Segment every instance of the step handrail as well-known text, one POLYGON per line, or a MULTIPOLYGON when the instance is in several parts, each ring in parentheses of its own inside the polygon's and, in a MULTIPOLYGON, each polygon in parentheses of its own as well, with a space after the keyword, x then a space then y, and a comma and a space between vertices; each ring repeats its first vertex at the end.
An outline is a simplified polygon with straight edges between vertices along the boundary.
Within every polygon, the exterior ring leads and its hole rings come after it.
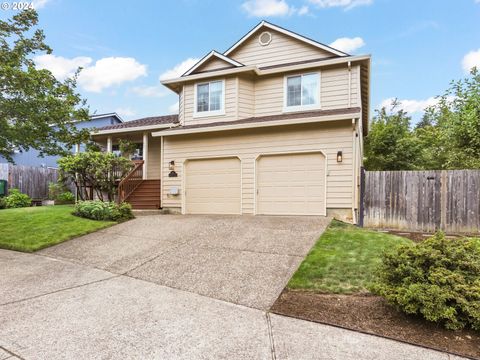
POLYGON ((118 186, 118 202, 120 203, 126 200, 143 181, 143 170, 144 160, 139 160, 134 162, 135 166, 121 181, 118 186))

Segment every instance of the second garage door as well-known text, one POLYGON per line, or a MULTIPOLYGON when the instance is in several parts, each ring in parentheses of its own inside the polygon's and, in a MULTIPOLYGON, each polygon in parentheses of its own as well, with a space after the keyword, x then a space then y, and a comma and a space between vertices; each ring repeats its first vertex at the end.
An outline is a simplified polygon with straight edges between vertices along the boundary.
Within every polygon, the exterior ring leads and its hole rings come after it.
POLYGON ((284 215, 325 215, 325 158, 323 154, 319 153, 301 153, 297 154, 287 154, 262 156, 257 159, 257 214, 284 215))
POLYGON ((212 159, 190 160, 186 163, 185 186, 185 212, 191 214, 241 214, 241 164, 239 158, 224 158, 222 159, 212 159))

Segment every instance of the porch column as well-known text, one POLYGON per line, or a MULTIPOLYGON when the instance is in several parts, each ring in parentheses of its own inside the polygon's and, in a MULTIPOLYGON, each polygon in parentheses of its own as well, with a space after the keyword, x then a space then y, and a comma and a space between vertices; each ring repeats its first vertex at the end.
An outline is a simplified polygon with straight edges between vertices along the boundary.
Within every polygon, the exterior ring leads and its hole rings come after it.
POLYGON ((107 138, 107 152, 110 153, 112 152, 112 138, 113 137, 109 136, 107 138))
POLYGON ((144 160, 143 169, 143 179, 145 180, 147 179, 148 159, 148 132, 144 132, 143 135, 143 151, 142 149, 143 157, 143 162, 144 160))

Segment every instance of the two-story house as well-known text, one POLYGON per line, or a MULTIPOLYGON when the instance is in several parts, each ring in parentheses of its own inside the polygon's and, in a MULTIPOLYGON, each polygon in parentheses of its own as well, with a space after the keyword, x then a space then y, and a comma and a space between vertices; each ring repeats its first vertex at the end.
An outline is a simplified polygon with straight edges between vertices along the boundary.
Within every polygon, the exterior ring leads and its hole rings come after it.
POLYGON ((353 56, 275 25, 263 21, 223 53, 212 51, 179 78, 166 80, 161 82, 179 96, 179 115, 148 118, 102 128, 93 137, 110 151, 119 138, 128 138, 143 144, 143 164, 128 181, 136 181, 127 193, 122 186, 121 197, 138 208, 159 207, 184 214, 307 215, 333 215, 355 223, 359 202, 359 176, 362 163, 363 137, 367 131, 369 108, 369 81, 370 56, 353 56), (143 180, 139 181, 139 169, 143 180))

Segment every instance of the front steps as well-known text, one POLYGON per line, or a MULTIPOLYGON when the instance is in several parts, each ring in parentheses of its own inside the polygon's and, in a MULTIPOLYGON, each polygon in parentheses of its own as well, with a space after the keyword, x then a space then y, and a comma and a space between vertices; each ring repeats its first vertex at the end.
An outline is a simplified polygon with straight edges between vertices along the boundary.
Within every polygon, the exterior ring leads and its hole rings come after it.
POLYGON ((160 180, 143 180, 141 184, 124 200, 131 204, 133 209, 152 209, 152 210, 160 208, 160 180))

